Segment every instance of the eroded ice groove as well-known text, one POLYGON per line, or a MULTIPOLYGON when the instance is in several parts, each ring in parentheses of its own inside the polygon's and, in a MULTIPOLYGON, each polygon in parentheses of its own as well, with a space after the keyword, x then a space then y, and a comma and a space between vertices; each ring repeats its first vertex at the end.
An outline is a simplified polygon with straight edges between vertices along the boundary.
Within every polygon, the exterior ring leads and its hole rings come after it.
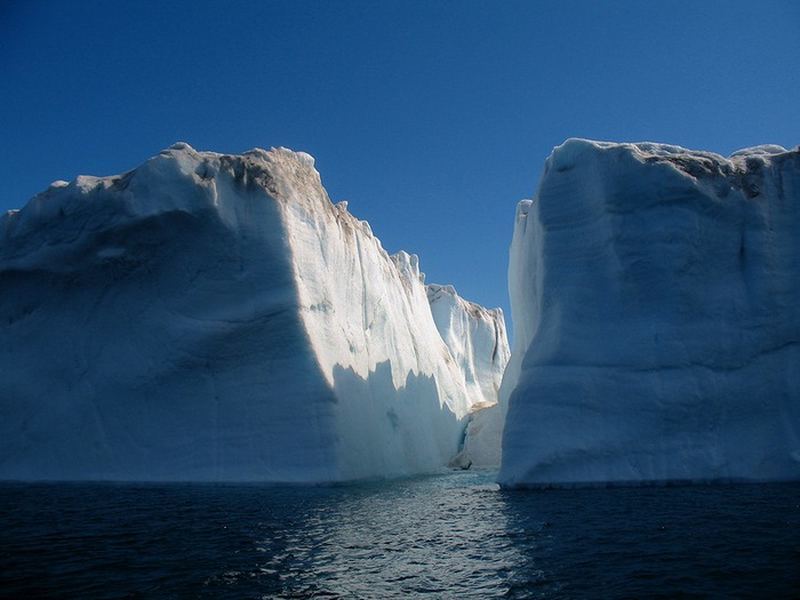
POLYGON ((800 479, 800 152, 772 146, 745 149, 726 159, 715 154, 656 144, 612 144, 570 139, 550 155, 535 199, 519 204, 510 258, 509 283, 516 338, 506 377, 512 389, 504 438, 500 481, 506 486, 688 480, 761 480, 800 479))
POLYGON ((493 402, 494 379, 485 385, 475 377, 495 377, 503 349, 491 356, 482 336, 483 328, 502 328, 502 315, 475 307, 478 324, 463 324, 481 343, 454 354, 439 334, 416 256, 401 253, 389 257, 366 223, 351 216, 345 203, 331 204, 310 156, 283 149, 255 150, 236 156, 197 151, 178 143, 131 172, 113 178, 80 177, 71 183, 57 182, 22 209, 0 217, 0 359, 3 375, 0 399, 0 477, 7 479, 243 480, 287 482, 323 482, 428 472, 444 467, 460 449, 467 416, 475 406, 493 402))

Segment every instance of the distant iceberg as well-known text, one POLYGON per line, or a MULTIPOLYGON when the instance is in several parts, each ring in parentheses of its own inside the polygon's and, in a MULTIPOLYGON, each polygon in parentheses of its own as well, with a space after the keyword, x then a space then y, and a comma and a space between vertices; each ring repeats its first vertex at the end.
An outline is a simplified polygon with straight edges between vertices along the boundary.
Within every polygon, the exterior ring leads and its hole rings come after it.
POLYGON ((618 144, 569 139, 549 156, 536 198, 519 203, 510 255, 509 278, 515 341, 503 388, 510 387, 500 482, 508 487, 631 482, 800 479, 800 152, 770 145, 740 151, 729 157, 659 144, 618 144))
POLYGON ((321 482, 427 473, 447 466, 462 449, 470 412, 495 403, 508 352, 503 314, 463 301, 451 287, 425 286, 416 255, 388 255, 367 224, 349 214, 346 203, 331 204, 310 156, 280 148, 233 155, 200 152, 178 143, 129 173, 113 177, 79 177, 71 183, 58 181, 23 208, 0 217, 0 352, 4 379, 0 395, 0 479, 197 480, 321 482))
POLYGON ((461 452, 451 460, 451 466, 466 469, 473 467, 480 468, 499 468, 500 462, 502 424, 505 413, 502 406, 498 403, 501 384, 510 354, 502 311, 498 309, 488 309, 459 297, 453 287, 430 284, 427 288, 429 301, 436 326, 465 377, 465 383, 472 399, 461 452))

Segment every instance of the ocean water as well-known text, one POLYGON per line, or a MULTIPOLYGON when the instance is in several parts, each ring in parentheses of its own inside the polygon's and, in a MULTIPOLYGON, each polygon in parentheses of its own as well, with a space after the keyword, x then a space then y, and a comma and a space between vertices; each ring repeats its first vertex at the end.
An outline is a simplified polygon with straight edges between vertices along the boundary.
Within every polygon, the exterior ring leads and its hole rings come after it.
POLYGON ((502 491, 493 482, 493 474, 462 472, 443 475, 345 487, 273 487, 254 485, 170 484, 0 484, 0 596, 11 598, 50 597, 81 598, 390 598, 394 597, 489 598, 800 597, 800 484, 522 491, 502 491))

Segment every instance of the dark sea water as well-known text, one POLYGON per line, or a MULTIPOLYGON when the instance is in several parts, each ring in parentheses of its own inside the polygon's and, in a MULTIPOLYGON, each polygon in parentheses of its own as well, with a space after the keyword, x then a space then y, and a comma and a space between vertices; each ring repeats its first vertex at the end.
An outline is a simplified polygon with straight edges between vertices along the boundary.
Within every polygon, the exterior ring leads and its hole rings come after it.
POLYGON ((0 596, 11 598, 48 597, 89 598, 266 598, 274 597, 371 598, 428 596, 434 598, 800 597, 800 484, 525 491, 501 491, 493 482, 492 474, 462 473, 346 487, 277 488, 256 485, 0 484, 0 596))

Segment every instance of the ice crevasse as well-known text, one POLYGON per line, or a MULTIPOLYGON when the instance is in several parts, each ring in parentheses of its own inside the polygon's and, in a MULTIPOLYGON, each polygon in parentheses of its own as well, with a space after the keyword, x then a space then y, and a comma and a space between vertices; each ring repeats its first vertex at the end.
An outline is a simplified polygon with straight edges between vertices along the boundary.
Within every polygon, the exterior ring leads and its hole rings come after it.
POLYGON ((70 183, 57 181, 23 208, 0 217, 0 360, 3 382, 0 392, 0 479, 201 480, 320 482, 424 473, 442 468, 464 449, 464 430, 473 410, 494 404, 509 352, 502 313, 463 301, 450 286, 426 286, 416 256, 402 252, 389 256, 366 223, 349 214, 346 203, 332 204, 309 155, 280 148, 229 155, 198 151, 178 143, 127 174, 110 177, 79 177, 70 183))
POLYGON ((519 203, 510 255, 509 284, 515 335, 503 389, 508 398, 500 483, 509 487, 644 482, 800 479, 800 151, 765 145, 740 151, 729 157, 660 144, 622 144, 569 139, 549 156, 535 199, 519 203))

